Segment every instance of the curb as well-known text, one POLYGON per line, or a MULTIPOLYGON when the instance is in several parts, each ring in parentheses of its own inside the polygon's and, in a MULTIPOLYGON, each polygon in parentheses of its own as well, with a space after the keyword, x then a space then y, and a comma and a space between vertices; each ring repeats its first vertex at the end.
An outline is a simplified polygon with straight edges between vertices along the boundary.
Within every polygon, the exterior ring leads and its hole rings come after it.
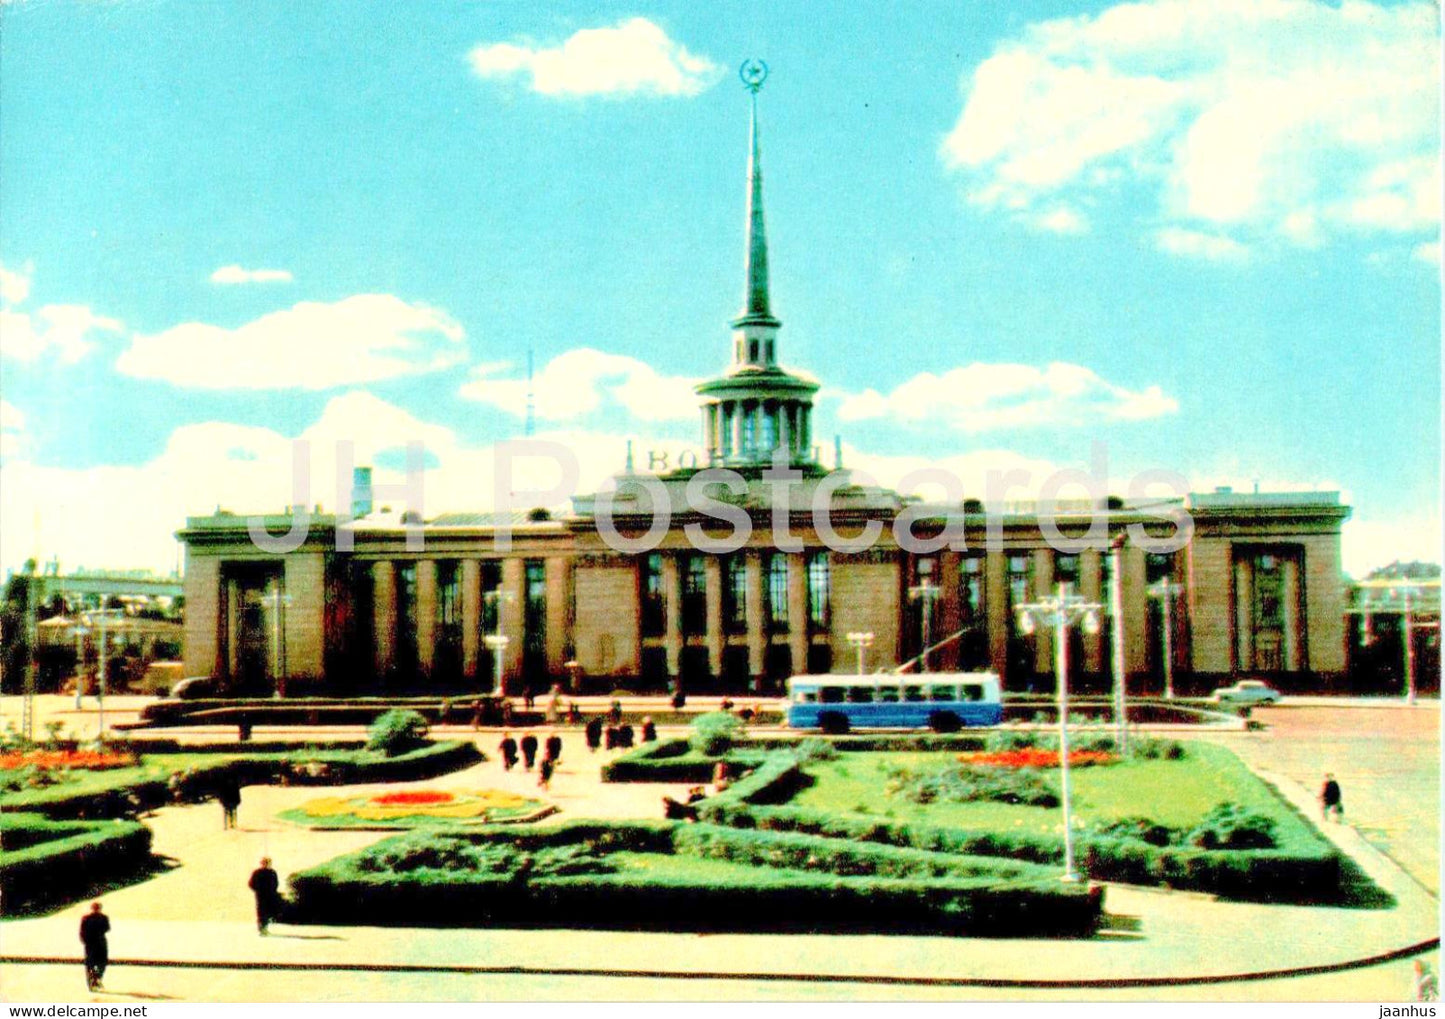
MULTIPOLYGON (((405 964, 350 964, 312 965, 297 963, 206 962, 112 959, 110 966, 227 970, 232 971, 321 971, 381 973, 438 973, 497 976, 502 975, 677 980, 714 980, 811 983, 816 984, 853 983, 894 986, 1066 989, 1094 989, 1198 986, 1301 977, 1354 970, 1409 958, 1440 947, 1439 937, 1384 953, 1338 963, 1208 976, 1073 979, 1035 979, 922 977, 801 973, 697 972, 623 969, 405 964)), ((0 962, 16 965, 80 965, 80 958, 39 957, 2 955, 0 962)))

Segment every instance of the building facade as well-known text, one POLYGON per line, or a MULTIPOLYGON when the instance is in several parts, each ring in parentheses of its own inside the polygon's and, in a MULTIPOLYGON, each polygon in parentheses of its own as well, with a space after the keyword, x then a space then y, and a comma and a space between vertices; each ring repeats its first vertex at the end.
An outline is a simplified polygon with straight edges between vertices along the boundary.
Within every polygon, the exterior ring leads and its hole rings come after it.
MULTIPOLYGON (((788 674, 856 668, 854 634, 871 634, 867 668, 895 666, 938 644, 916 668, 996 670, 1009 690, 1052 689, 1051 635, 1022 633, 1014 609, 1067 583, 1091 601, 1107 603, 1112 570, 1119 570, 1122 610, 1095 634, 1073 633, 1073 680, 1083 691, 1104 690, 1110 681, 1110 627, 1124 627, 1124 669, 1138 690, 1158 689, 1167 647, 1181 693, 1239 674, 1268 677, 1288 689, 1334 685, 1346 669, 1340 527, 1349 514, 1335 493, 1242 495, 1224 490, 1174 499, 1058 506, 931 505, 855 481, 840 465, 822 466, 810 422, 818 382, 782 367, 769 283, 755 92, 749 166, 745 300, 732 326, 731 363, 721 375, 696 387, 702 411, 702 464, 654 477, 624 470, 614 492, 575 498, 568 513, 446 514, 421 523, 374 510, 362 475, 350 516, 311 515, 304 543, 284 554, 265 551, 251 540, 246 517, 223 512, 189 519, 179 536, 186 546, 186 674, 212 676, 239 693, 481 692, 575 680, 586 689, 773 691, 788 674), (1194 522, 1189 542, 1172 551, 1151 551, 1144 539, 1169 537, 1183 512, 1194 522), (407 532, 420 529, 423 548, 408 547, 407 532), (665 506, 669 524, 660 532, 652 526, 665 506), (1059 533, 1079 539, 1066 547, 1048 538, 1059 533), (711 468, 730 470, 732 481, 712 479, 711 468), (737 525, 745 520, 752 534, 739 541, 737 525)), ((294 517, 285 513, 262 519, 272 534, 289 531, 294 517)))

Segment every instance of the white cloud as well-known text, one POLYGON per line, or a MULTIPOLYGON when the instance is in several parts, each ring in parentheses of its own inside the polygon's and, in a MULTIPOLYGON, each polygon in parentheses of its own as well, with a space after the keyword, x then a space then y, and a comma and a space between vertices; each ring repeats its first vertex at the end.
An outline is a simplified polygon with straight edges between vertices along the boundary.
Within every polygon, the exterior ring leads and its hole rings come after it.
POLYGON ((236 263, 216 269, 210 276, 211 282, 219 284, 234 284, 288 282, 293 282, 293 274, 287 270, 273 269, 245 269, 236 263))
POLYGON ((1043 369, 1028 365, 975 363, 936 375, 925 371, 902 383, 885 395, 871 388, 859 394, 844 394, 837 413, 840 420, 851 421, 889 417, 906 422, 933 422, 971 432, 1050 425, 1076 426, 1103 420, 1140 420, 1175 413, 1179 404, 1155 385, 1138 392, 1107 382, 1088 368, 1056 361, 1043 369))
POLYGON ((1372 570, 1397 561, 1421 561, 1441 563, 1441 546, 1442 522, 1437 508, 1435 512, 1413 512, 1394 518, 1374 518, 1359 509, 1342 527, 1342 559, 1345 572, 1356 578, 1364 577, 1372 570))
POLYGON ((1156 233, 1156 242, 1159 248, 1172 254, 1201 258, 1212 261, 1243 261, 1249 258, 1249 248, 1228 236, 1174 227, 1168 227, 1156 233))
POLYGON ((121 332, 125 327, 118 320, 96 314, 87 307, 75 305, 45 305, 33 313, 6 308, 0 310, 0 356, 24 362, 33 362, 49 351, 54 350, 63 364, 73 364, 81 359, 96 346, 93 337, 96 332, 121 332))
POLYGON ((1440 220, 1439 18, 1437 5, 1419 2, 1385 6, 1354 0, 1335 5, 1315 0, 1146 0, 1118 5, 1099 14, 1035 23, 999 48, 964 79, 965 106, 941 149, 946 164, 966 175, 971 202, 1017 215, 1065 199, 1116 192, 1125 177, 1153 189, 1164 221, 1192 228, 1224 228, 1314 247, 1341 232, 1433 232, 1440 220))
POLYGON ((1422 243, 1414 247, 1411 254, 1413 259, 1438 266, 1441 264, 1441 241, 1437 238, 1435 241, 1422 243))
POLYGON ((407 302, 389 294, 362 294, 331 303, 303 302, 232 329, 198 322, 180 324, 155 335, 136 336, 117 362, 118 371, 134 377, 160 379, 182 386, 206 389, 319 389, 364 383, 442 369, 459 363, 465 358, 464 329, 441 310, 407 302))
POLYGON ((0 264, 0 302, 9 305, 17 305, 24 302, 29 295, 31 284, 31 273, 28 266, 24 272, 11 270, 0 264))
MULTIPOLYGON (((552 358, 535 376, 532 386, 537 418, 549 421, 572 421, 597 410, 606 402, 620 405, 632 416, 641 421, 698 420, 699 402, 693 388, 701 379, 663 375, 639 359, 583 347, 571 350, 552 358)), ((473 378, 460 389, 462 397, 493 405, 519 418, 525 414, 528 385, 526 378, 498 378, 493 376, 512 367, 504 363, 478 366, 473 378)))
POLYGON ((709 59, 691 53, 653 22, 639 16, 612 27, 580 30, 558 45, 547 47, 507 43, 483 44, 473 49, 468 56, 474 73, 483 78, 507 77, 528 73, 533 91, 550 96, 571 96, 609 94, 694 95, 713 85, 720 77, 720 69, 709 59))
POLYGON ((1037 228, 1048 232, 1060 234, 1078 234, 1087 232, 1089 224, 1078 212, 1066 206, 1060 206, 1038 216, 1033 219, 1033 225, 1037 228))
POLYGON ((6 401, 0 399, 0 460, 22 455, 24 447, 26 417, 16 406, 6 401))

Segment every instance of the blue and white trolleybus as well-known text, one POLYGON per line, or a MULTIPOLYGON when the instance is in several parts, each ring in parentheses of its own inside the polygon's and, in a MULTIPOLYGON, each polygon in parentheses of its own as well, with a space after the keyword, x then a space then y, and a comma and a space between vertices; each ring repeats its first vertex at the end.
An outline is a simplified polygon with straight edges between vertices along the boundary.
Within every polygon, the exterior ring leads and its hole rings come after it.
POLYGON ((997 725, 1003 719, 999 676, 991 672, 966 673, 883 673, 871 675, 800 675, 789 679, 787 717, 790 728, 816 728, 828 733, 843 733, 855 728, 920 728, 926 726, 942 733, 965 727, 997 725))

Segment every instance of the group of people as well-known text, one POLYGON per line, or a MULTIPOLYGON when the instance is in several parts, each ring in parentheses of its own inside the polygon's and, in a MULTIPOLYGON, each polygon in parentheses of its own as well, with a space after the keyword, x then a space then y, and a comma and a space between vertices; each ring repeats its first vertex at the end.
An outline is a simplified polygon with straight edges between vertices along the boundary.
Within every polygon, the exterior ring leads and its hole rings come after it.
POLYGON ((538 766, 539 786, 547 788, 561 760, 564 740, 555 732, 549 732, 544 742, 540 744, 543 754, 541 761, 537 761, 539 742, 538 737, 528 731, 519 742, 510 732, 504 732, 499 748, 504 770, 511 771, 519 762, 519 754, 524 770, 530 772, 534 766, 538 766))

